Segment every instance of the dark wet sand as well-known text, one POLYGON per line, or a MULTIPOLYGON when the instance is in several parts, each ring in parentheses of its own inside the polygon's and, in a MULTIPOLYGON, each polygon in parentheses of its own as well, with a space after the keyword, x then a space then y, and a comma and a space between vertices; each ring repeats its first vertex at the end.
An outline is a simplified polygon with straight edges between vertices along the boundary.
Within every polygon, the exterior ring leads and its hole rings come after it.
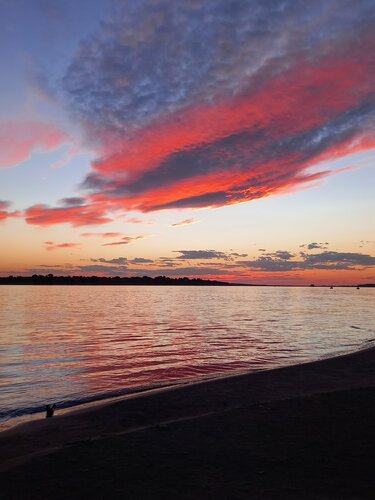
POLYGON ((364 351, 328 360, 253 374, 249 374, 141 395, 69 414, 27 423, 0 434, 0 492, 3 499, 113 499, 299 499, 375 499, 375 348, 364 351))

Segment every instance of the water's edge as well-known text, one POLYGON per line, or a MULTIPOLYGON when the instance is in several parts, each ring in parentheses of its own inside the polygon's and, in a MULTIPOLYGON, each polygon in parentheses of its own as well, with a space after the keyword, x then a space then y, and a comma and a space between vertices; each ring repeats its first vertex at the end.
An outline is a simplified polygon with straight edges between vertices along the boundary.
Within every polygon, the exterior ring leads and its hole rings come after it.
MULTIPOLYGON (((295 366, 303 366, 325 360, 335 359, 347 356, 364 351, 373 349, 375 346, 375 339, 366 341, 355 349, 343 352, 342 349, 336 353, 323 355, 318 358, 299 363, 285 363, 276 365, 270 368, 240 370, 236 370, 228 374, 227 372, 220 374, 202 376, 189 379, 177 380, 171 382, 133 388, 126 388, 108 393, 96 395, 87 398, 76 400, 65 401, 61 403, 56 402, 56 412, 61 412, 61 414, 69 414, 74 412, 96 407, 100 405, 105 405, 134 396, 140 396, 156 392, 185 386, 189 386, 221 379, 229 379, 234 377, 295 366)), ((9 412, 7 416, 2 416, 0 411, 0 432, 3 432, 19 425, 35 420, 40 420, 45 418, 45 406, 39 406, 34 408, 25 408, 9 412)))

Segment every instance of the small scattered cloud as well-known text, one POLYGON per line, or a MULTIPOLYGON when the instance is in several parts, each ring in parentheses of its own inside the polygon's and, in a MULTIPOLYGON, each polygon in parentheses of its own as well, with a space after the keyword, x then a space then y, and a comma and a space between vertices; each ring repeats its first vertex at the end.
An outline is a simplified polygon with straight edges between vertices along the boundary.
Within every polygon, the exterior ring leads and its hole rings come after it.
POLYGON ((80 197, 69 197, 61 199, 59 203, 64 206, 69 207, 75 207, 84 205, 85 202, 84 198, 80 197))
POLYGON ((125 222, 133 224, 148 224, 146 225, 154 224, 155 221, 151 219, 141 219, 137 217, 128 217, 130 218, 125 218, 125 222))
POLYGON ((306 248, 307 250, 322 249, 327 249, 329 244, 328 242, 312 242, 312 243, 300 245, 300 248, 306 248))
POLYGON ((81 244, 77 243, 68 242, 64 243, 56 243, 52 241, 48 241, 44 242, 46 250, 51 251, 57 250, 60 249, 79 249, 81 244))
POLYGON ((123 234, 119 232, 108 232, 102 233, 84 232, 86 233, 81 233, 81 236, 84 237, 93 237, 112 238, 116 238, 121 236, 123 234))
POLYGON ((361 240, 360 243, 360 248, 361 248, 366 245, 373 245, 375 244, 375 240, 361 240))
POLYGON ((0 200, 0 209, 1 211, 5 210, 9 208, 11 204, 10 202, 4 200, 0 200))
POLYGON ((170 224, 169 226, 172 227, 179 227, 194 224, 195 224, 201 221, 198 219, 193 218, 189 218, 178 222, 170 224))
POLYGON ((18 217, 20 216, 20 212, 16 211, 9 212, 11 211, 7 210, 11 207, 11 202, 3 200, 0 200, 0 222, 4 221, 9 218, 13 218, 18 217))
POLYGON ((111 246, 126 245, 131 243, 134 241, 139 240, 144 238, 143 234, 138 236, 126 236, 121 239, 121 241, 117 241, 103 244, 102 246, 111 246))
POLYGON ((266 256, 277 259, 284 260, 289 260, 294 257, 294 254, 288 251, 284 250, 277 250, 276 252, 265 254, 266 256))

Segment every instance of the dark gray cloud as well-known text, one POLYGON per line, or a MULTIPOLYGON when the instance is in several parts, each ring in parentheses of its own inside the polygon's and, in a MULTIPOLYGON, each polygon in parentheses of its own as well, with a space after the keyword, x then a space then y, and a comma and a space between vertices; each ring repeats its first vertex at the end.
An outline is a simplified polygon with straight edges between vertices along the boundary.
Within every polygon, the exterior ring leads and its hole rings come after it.
POLYGON ((288 251, 284 250, 278 250, 277 252, 271 253, 266 254, 266 256, 273 258, 284 260, 289 260, 293 258, 294 256, 294 254, 288 251))
POLYGON ((327 251, 317 254, 312 254, 308 255, 305 259, 305 264, 314 266, 323 265, 336 265, 352 267, 358 266, 365 267, 371 266, 375 266, 375 258, 367 254, 355 253, 349 253, 329 251, 327 251))
POLYGON ((204 276, 213 276, 228 275, 232 272, 218 267, 214 268, 209 267, 191 266, 192 267, 170 268, 159 268, 149 269, 151 268, 129 270, 131 275, 147 275, 153 277, 163 275, 170 277, 188 277, 197 276, 195 277, 204 276))
POLYGON ((64 78, 64 88, 67 97, 78 114, 101 129, 127 131, 138 128, 161 114, 171 113, 193 102, 212 102, 218 94, 232 96, 247 87, 250 77, 255 88, 290 66, 293 61, 304 56, 314 60, 325 54, 320 46, 323 39, 327 43, 323 47, 325 51, 340 44, 350 34, 356 36, 356 28, 365 30, 374 18, 372 0, 356 0, 355 10, 349 2, 338 0, 322 0, 306 2, 300 0, 268 1, 213 0, 178 2, 166 0, 137 0, 137 2, 117 2, 111 19, 104 23, 99 31, 82 43, 76 58, 71 64, 64 78))
POLYGON ((311 242, 313 243, 299 245, 301 248, 305 248, 309 250, 318 249, 327 249, 329 244, 328 242, 311 242))
POLYGON ((176 250, 175 253, 179 253, 182 254, 178 256, 177 259, 189 260, 202 259, 229 259, 229 254, 225 252, 222 252, 214 250, 176 250))
POLYGON ((60 204, 67 207, 71 207, 80 206, 85 204, 85 199, 81 197, 68 197, 60 200, 60 204))
POLYGON ((283 260, 276 258, 264 256, 254 260, 240 261, 236 262, 241 266, 247 267, 256 270, 271 272, 280 271, 288 271, 296 269, 301 269, 301 263, 296 261, 283 260))
POLYGON ((375 266, 375 257, 366 254, 354 253, 330 252, 326 251, 316 254, 302 254, 301 260, 284 259, 280 257, 270 256, 263 256, 255 260, 241 261, 236 262, 241 266, 243 266, 258 270, 269 272, 314 269, 339 270, 347 270, 360 269, 375 266))

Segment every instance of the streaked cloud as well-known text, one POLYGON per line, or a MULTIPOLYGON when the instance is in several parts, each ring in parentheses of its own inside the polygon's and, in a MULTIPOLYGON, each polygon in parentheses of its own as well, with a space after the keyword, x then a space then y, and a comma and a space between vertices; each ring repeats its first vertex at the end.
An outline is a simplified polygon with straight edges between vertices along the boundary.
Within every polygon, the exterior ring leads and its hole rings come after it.
POLYGON ((131 264, 135 264, 139 265, 140 264, 149 264, 154 263, 154 260, 140 257, 137 257, 129 261, 131 264))
POLYGON ((150 219, 141 219, 137 217, 126 217, 125 220, 125 222, 133 224, 148 224, 146 225, 154 224, 155 221, 150 219))
POLYGON ((122 233, 118 232, 107 232, 103 233, 97 232, 96 233, 90 232, 84 232, 86 233, 81 233, 81 236, 86 238, 87 237, 96 237, 109 238, 113 238, 120 237, 122 233))
POLYGON ((194 224, 200 222, 200 220, 198 219, 193 218, 189 218, 178 222, 170 224, 169 226, 172 227, 180 227, 182 226, 194 224))
POLYGON ((102 244, 102 246, 111 246, 126 245, 131 243, 134 241, 139 240, 144 238, 144 235, 140 235, 136 236, 125 236, 119 241, 112 242, 108 243, 102 244))
POLYGON ((189 260, 204 259, 228 259, 229 257, 227 253, 219 251, 211 250, 177 250, 174 252, 180 254, 177 259, 189 260))
POLYGON ((177 259, 186 260, 211 260, 209 259, 220 260, 231 261, 235 258, 241 257, 245 257, 248 255, 244 253, 239 253, 231 251, 227 252, 220 251, 209 249, 211 250, 176 250, 173 252, 181 254, 175 258, 177 259))
POLYGON ((62 243, 56 243, 52 241, 48 241, 44 242, 46 250, 48 251, 52 251, 62 249, 79 249, 81 244, 77 243, 68 242, 62 243))
POLYGON ((112 219, 106 216, 106 212, 98 205, 94 204, 51 208, 43 204, 37 204, 25 210, 25 219, 28 224, 43 226, 47 226, 64 223, 69 223, 74 227, 82 226, 104 224, 112 221, 112 219))
POLYGON ((9 218, 19 217, 21 215, 18 211, 14 211, 10 212, 8 209, 10 208, 11 204, 10 202, 4 200, 0 200, 0 222, 4 221, 9 218))

